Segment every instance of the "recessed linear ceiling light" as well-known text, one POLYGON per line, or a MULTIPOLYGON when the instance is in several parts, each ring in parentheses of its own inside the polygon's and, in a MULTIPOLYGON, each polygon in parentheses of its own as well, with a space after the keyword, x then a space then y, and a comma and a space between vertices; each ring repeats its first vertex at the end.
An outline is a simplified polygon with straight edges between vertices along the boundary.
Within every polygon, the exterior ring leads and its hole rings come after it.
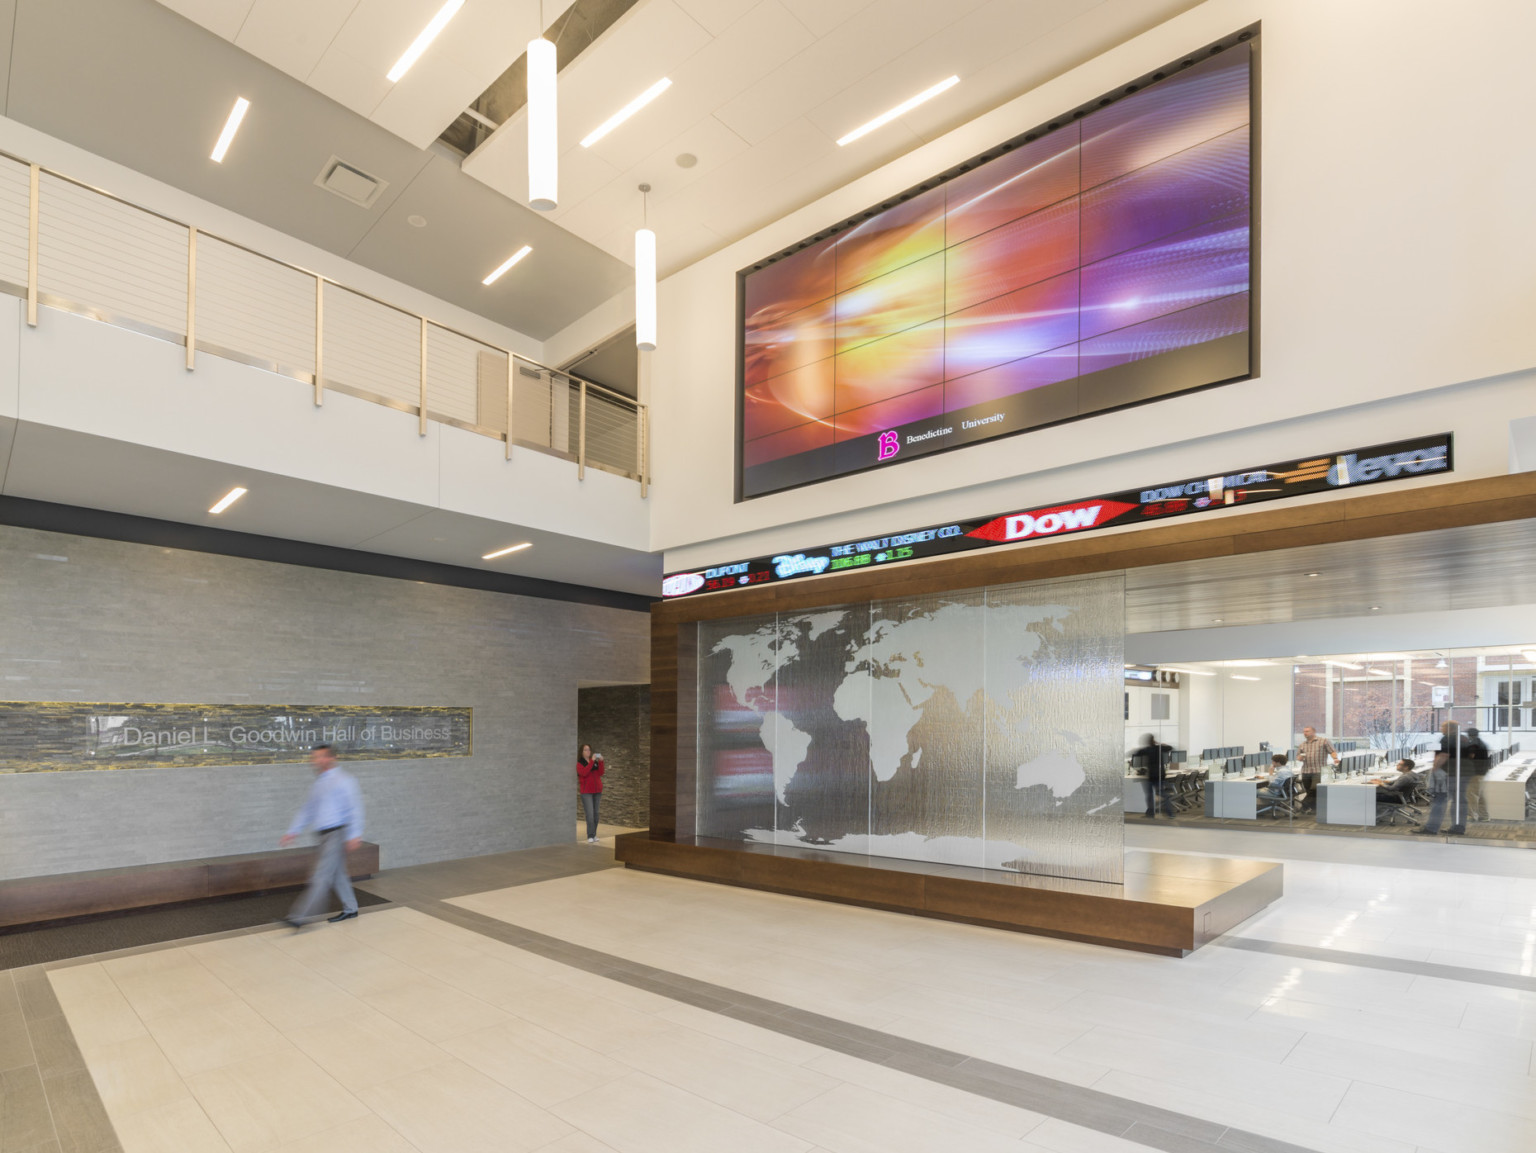
POLYGON ((663 77, 640 94, 601 124, 580 141, 582 148, 589 148, 637 113, 667 90, 672 84, 671 78, 663 77))
POLYGON ((959 75, 953 75, 921 92, 884 113, 853 130, 837 140, 838 146, 845 146, 880 128, 922 104, 946 91, 959 83, 959 75))
POLYGON ((531 252, 531 246, 524 245, 482 280, 482 284, 489 287, 505 273, 531 252))
POLYGON ((1307 572, 1305 575, 1310 578, 1316 578, 1321 576, 1320 572, 1312 571, 1314 572, 1307 572))
POLYGON ((532 547, 532 542, 524 542, 482 555, 482 560, 493 560, 532 547))
POLYGON ((409 70, 462 7, 465 0, 447 0, 387 73, 387 79, 392 83, 399 81, 409 70))
POLYGON ((1391 677, 1395 677, 1395 673, 1387 670, 1383 670, 1375 668, 1368 668, 1366 671, 1368 675, 1374 676, 1391 677))
POLYGON ((1323 663, 1330 666, 1340 667, 1358 671, 1364 667, 1362 665, 1333 660, 1327 660, 1323 663))
POLYGON ((1231 674, 1230 679, 1246 681, 1260 681, 1258 677, 1236 674, 1231 674))
POLYGON ((244 487, 237 486, 232 489, 208 510, 210 514, 220 514, 249 491, 244 487))
POLYGON ((215 162, 222 163, 250 105, 249 101, 242 97, 237 97, 210 157, 215 162))
POLYGON ((1218 675, 1214 672, 1174 666, 1159 666, 1162 671, 1191 675, 1204 676, 1210 677, 1218 675))

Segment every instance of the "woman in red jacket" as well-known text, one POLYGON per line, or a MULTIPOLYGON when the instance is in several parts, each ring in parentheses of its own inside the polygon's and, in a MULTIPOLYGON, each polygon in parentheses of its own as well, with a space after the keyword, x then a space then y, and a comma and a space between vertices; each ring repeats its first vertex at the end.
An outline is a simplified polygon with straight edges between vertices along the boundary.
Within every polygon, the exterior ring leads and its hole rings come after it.
POLYGON ((579 794, 585 816, 588 843, 597 844, 598 815, 599 803, 603 787, 604 761, 601 755, 593 755, 590 745, 583 744, 580 749, 576 768, 579 794))

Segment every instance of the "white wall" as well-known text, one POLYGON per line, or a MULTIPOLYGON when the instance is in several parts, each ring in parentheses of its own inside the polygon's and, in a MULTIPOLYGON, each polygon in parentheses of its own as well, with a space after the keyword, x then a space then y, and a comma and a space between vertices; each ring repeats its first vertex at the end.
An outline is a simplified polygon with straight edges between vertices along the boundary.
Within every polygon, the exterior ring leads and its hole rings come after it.
POLYGON ((1211 0, 668 278, 660 290, 661 343, 651 363, 655 475, 652 538, 673 569, 1020 507, 1450 428, 1458 435, 1456 479, 1508 470, 1510 420, 1536 415, 1534 378, 1518 375, 1536 364, 1531 268, 1536 266, 1536 217, 1525 202, 1536 181, 1536 151, 1527 144, 1536 91, 1527 81, 1526 45, 1536 38, 1536 6, 1505 0, 1455 6, 1370 0, 1211 0), (733 505, 736 270, 1168 60, 1261 19, 1260 268, 1262 375, 1257 379, 733 505))
POLYGON ((1182 695, 1187 701, 1186 726, 1190 756, 1196 759, 1202 749, 1235 746, 1256 754, 1262 742, 1268 741, 1274 751, 1285 751, 1289 746, 1292 717, 1292 665, 1288 660, 1272 666, 1221 669, 1216 676, 1185 675, 1181 685, 1182 695))

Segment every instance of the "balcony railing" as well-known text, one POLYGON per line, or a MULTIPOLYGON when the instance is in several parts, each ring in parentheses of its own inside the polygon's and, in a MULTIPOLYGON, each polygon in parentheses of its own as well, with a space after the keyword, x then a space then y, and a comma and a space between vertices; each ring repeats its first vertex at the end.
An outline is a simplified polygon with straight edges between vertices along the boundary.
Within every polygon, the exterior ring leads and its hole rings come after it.
POLYGON ((35 164, 0 153, 0 290, 26 298, 28 323, 36 327, 39 305, 58 308, 185 346, 187 370, 194 370, 198 351, 262 368, 311 385, 316 406, 333 390, 416 415, 421 436, 431 420, 503 441, 508 460, 515 445, 575 462, 579 480, 589 467, 635 479, 648 495, 648 408, 630 397, 544 366, 400 307, 127 201, 35 164))

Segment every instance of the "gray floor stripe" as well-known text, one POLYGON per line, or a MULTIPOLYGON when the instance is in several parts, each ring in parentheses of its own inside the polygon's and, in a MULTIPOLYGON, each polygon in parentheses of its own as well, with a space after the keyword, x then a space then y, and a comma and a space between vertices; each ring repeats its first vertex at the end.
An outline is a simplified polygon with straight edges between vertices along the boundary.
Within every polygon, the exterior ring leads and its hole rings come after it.
POLYGON ((1455 966, 1323 947, 1300 945, 1248 937, 1222 937, 1213 942, 1223 947, 1410 974, 1536 992, 1536 977, 1460 966, 1455 966))
POLYGON ((1304 1147, 904 1038, 597 951, 440 901, 427 900, 410 903, 424 913, 566 965, 842 1053, 894 1068, 938 1083, 1170 1153, 1311 1153, 1304 1147))

